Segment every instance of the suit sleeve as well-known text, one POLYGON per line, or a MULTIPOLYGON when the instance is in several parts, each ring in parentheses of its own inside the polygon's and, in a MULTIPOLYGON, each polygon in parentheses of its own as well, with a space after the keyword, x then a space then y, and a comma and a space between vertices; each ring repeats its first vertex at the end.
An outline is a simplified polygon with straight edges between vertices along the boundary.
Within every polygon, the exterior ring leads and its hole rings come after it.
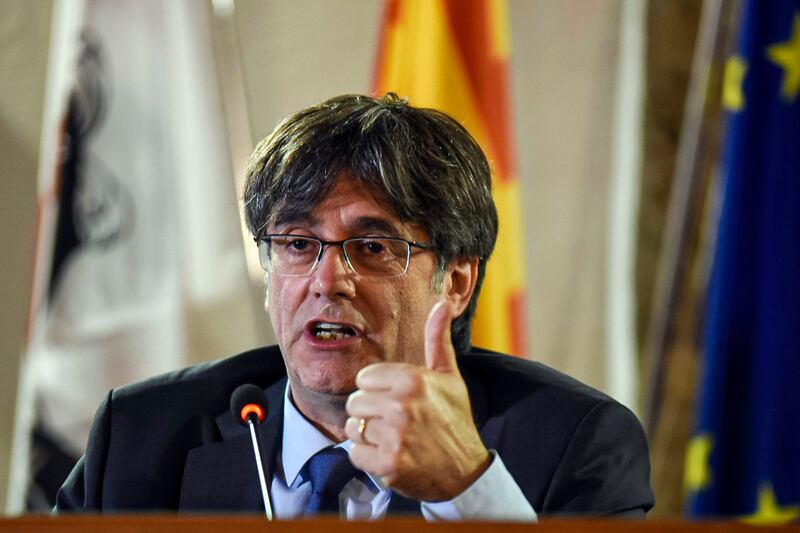
POLYGON ((67 512, 97 512, 102 510, 102 489, 111 431, 112 391, 110 391, 98 409, 90 433, 85 454, 79 460, 58 492, 53 513, 57 514, 67 512))
POLYGON ((579 514, 612 515, 643 518, 655 502, 650 484, 650 466, 648 446, 643 429, 634 414, 622 405, 612 401, 606 401, 597 405, 584 416, 577 428, 564 453, 545 497, 544 506, 548 513, 566 514, 579 514))

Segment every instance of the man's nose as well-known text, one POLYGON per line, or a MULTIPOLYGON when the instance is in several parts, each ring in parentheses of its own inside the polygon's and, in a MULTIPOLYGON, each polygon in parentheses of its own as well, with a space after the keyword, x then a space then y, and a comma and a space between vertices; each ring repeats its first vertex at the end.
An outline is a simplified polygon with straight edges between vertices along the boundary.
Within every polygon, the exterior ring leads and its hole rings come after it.
POLYGON ((313 290, 320 295, 332 296, 336 295, 351 298, 355 295, 354 272, 347 263, 342 246, 326 246, 312 275, 314 279, 312 285, 313 290))

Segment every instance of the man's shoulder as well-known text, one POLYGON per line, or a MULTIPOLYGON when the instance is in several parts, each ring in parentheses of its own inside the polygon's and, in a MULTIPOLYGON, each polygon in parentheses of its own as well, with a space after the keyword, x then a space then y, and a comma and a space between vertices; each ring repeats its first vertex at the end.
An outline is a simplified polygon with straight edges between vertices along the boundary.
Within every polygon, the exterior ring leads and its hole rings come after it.
POLYGON ((477 423, 481 424, 492 418, 514 423, 516 431, 523 433, 545 434, 552 440, 569 439, 584 422, 600 418, 607 418, 613 421, 614 426, 622 425, 639 428, 640 424, 635 413, 606 394, 544 364, 516 357, 475 348, 470 353, 459 356, 459 365, 469 390, 477 423))
POLYGON ((123 412, 129 407, 139 412, 150 407, 154 413, 161 411, 176 411, 168 408, 171 404, 181 404, 179 411, 207 412, 208 409, 224 409, 232 391, 238 386, 245 383, 251 383, 265 389, 285 376, 285 370, 280 350, 277 346, 267 346, 253 349, 236 355, 191 366, 159 375, 114 389, 110 395, 117 413, 123 412))
POLYGON ((252 383, 265 388, 280 383, 285 374, 281 355, 276 346, 253 350, 221 360, 208 362, 160 375, 110 391, 98 409, 84 456, 59 493, 59 510, 96 509, 113 510, 178 509, 184 467, 188 451, 221 441, 222 421, 228 412, 231 392, 242 383, 252 383))
POLYGON ((580 404, 591 405, 604 402, 615 402, 608 395, 565 374, 541 363, 479 348, 473 348, 470 352, 459 357, 459 366, 467 381, 473 381, 478 383, 494 396, 510 396, 519 400, 520 397, 544 397, 550 400, 569 400, 580 404))
POLYGON ((508 470, 539 514, 609 514, 630 512, 640 517, 652 506, 653 498, 649 483, 649 463, 646 439, 640 423, 632 411, 607 395, 560 372, 540 363, 474 348, 471 353, 459 356, 459 365, 469 389, 476 422, 485 445, 497 451, 508 470))

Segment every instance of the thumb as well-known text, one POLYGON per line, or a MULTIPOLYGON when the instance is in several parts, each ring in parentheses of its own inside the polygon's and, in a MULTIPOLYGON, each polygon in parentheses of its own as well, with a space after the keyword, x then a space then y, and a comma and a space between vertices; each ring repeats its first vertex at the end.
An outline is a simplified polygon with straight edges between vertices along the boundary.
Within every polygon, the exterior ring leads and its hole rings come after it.
POLYGON ((450 327, 453 317, 453 310, 451 304, 445 300, 440 300, 433 307, 426 321, 425 334, 425 355, 426 367, 431 370, 440 371, 457 370, 456 355, 452 344, 450 327))

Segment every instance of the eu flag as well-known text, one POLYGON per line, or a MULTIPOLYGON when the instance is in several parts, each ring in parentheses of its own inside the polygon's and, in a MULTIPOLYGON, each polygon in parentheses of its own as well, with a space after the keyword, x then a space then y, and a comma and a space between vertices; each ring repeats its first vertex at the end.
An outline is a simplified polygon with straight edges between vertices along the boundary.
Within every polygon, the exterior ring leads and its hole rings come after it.
POLYGON ((697 430, 687 452, 686 484, 689 516, 729 516, 759 523, 791 522, 800 519, 800 0, 746 0, 743 7, 737 52, 727 61, 723 96, 728 122, 722 162, 722 201, 713 266, 710 279, 704 338, 704 360, 697 430))

